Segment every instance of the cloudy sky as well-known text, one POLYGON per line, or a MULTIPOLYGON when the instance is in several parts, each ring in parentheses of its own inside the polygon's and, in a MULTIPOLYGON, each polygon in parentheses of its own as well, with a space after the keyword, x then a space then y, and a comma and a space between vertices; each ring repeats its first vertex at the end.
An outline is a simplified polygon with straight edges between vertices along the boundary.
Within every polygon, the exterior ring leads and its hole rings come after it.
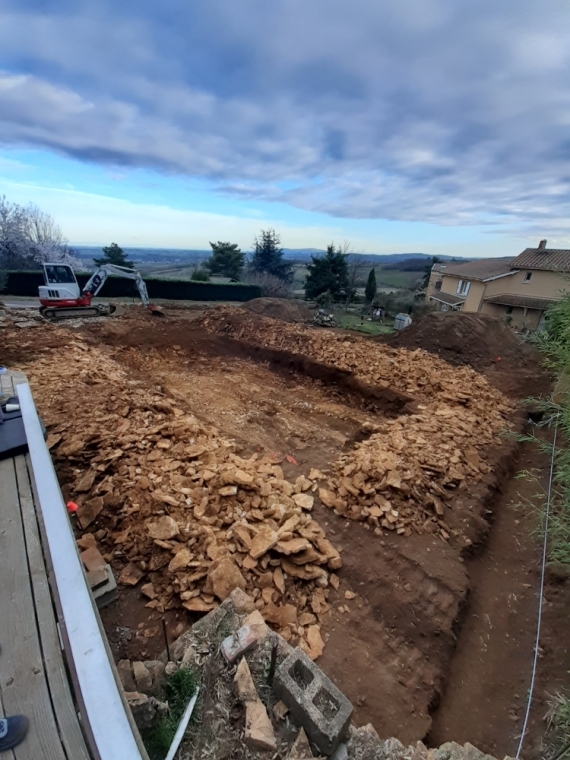
POLYGON ((33 201, 55 216, 73 243, 98 244, 114 240, 124 245, 207 248, 208 240, 229 239, 247 248, 258 229, 275 226, 287 247, 325 247, 330 240, 350 241, 356 249, 371 252, 418 251, 472 255, 510 255, 546 236, 550 247, 570 247, 570 7, 567 0, 143 0, 0 0, 0 193, 17 202, 33 201))

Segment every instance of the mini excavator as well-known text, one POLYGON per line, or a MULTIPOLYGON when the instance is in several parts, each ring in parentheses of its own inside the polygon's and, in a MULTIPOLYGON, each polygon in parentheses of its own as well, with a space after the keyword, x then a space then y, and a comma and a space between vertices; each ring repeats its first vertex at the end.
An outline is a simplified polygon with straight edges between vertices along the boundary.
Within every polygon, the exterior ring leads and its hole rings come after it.
POLYGON ((81 290, 73 270, 69 265, 54 263, 44 263, 43 268, 45 285, 39 287, 40 312, 46 319, 57 320, 84 317, 108 316, 116 312, 116 307, 110 304, 93 304, 92 300, 100 291, 109 275, 116 275, 134 280, 144 308, 153 314, 163 316, 163 309, 150 303, 146 285, 139 272, 112 264, 100 265, 81 290))

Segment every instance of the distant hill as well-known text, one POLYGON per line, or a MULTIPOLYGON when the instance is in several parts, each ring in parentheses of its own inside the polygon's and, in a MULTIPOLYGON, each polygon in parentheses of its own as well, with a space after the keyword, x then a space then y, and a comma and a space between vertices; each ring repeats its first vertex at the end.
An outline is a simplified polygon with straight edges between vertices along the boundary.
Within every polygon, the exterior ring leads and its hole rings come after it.
MULTIPOLYGON (((211 249, 178 249, 156 248, 137 248, 124 246, 123 249, 130 259, 141 265, 157 264, 191 265, 197 261, 203 261, 211 256, 211 249)), ((383 267, 399 264, 410 259, 417 260, 421 270, 425 267, 424 261, 432 258, 431 254, 409 252, 411 253, 377 254, 349 254, 349 256, 356 255, 360 256, 362 263, 368 263, 383 267)), ((309 248, 284 248, 284 257, 290 260, 302 262, 309 262, 312 256, 320 256, 326 253, 325 249, 309 248)), ((79 258, 87 264, 93 266, 93 257, 102 257, 102 246, 73 246, 79 258)), ((469 261, 462 258, 440 255, 440 260, 454 260, 469 261)))

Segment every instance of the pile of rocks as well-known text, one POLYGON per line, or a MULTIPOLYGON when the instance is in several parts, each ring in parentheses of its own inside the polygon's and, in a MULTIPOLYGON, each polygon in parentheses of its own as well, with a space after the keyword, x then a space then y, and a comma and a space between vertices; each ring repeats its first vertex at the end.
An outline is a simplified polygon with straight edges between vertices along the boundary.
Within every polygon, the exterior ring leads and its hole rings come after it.
POLYGON ((421 350, 396 349, 360 336, 317 330, 305 325, 287 324, 277 320, 248 313, 238 308, 222 306, 211 310, 200 320, 204 329, 255 344, 267 346, 306 356, 323 363, 352 372, 362 382, 370 385, 394 388, 422 400, 436 399, 454 405, 478 408, 486 415, 491 411, 493 419, 510 409, 509 403, 501 393, 490 385, 486 379, 467 366, 455 367, 433 355, 421 350))
POLYGON ((283 324, 266 318, 254 317, 223 306, 202 318, 205 329, 227 334, 240 339, 303 354, 320 362, 351 371, 362 382, 410 394, 416 401, 414 412, 395 419, 387 419, 374 429, 369 439, 355 446, 335 463, 333 477, 319 491, 320 499, 325 505, 354 520, 365 521, 378 534, 387 529, 407 536, 413 531, 428 531, 437 533, 447 541, 451 533, 444 519, 444 505, 458 490, 481 478, 490 469, 486 459, 490 445, 501 445, 499 434, 506 426, 506 417, 513 410, 510 402, 483 377, 466 366, 457 368, 421 350, 394 349, 362 338, 322 332, 304 326, 283 324))
POLYGON ((181 606, 191 612, 208 612, 238 587, 249 591, 265 618, 286 639, 299 644, 314 658, 324 648, 319 626, 328 607, 328 584, 338 586, 339 554, 311 514, 320 474, 317 470, 292 482, 285 479, 277 458, 263 454, 244 459, 234 453, 234 443, 221 437, 214 428, 204 426, 178 402, 174 402, 144 380, 136 380, 104 352, 66 334, 66 350, 54 350, 25 367, 41 414, 49 430, 48 444, 61 476, 67 481, 66 494, 78 507, 76 514, 82 531, 81 548, 98 545, 105 559, 112 564, 122 584, 140 586, 149 607, 159 612, 181 606))

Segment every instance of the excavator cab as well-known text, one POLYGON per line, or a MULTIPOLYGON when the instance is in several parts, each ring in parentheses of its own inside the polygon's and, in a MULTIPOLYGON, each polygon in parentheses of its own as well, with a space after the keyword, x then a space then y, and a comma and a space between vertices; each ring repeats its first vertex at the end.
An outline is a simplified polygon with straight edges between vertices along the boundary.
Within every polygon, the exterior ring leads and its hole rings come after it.
POLYGON ((77 300, 80 296, 80 288, 78 284, 72 268, 68 265, 51 263, 47 263, 43 265, 44 280, 45 285, 39 287, 39 296, 42 302, 57 302, 69 300, 77 300))

